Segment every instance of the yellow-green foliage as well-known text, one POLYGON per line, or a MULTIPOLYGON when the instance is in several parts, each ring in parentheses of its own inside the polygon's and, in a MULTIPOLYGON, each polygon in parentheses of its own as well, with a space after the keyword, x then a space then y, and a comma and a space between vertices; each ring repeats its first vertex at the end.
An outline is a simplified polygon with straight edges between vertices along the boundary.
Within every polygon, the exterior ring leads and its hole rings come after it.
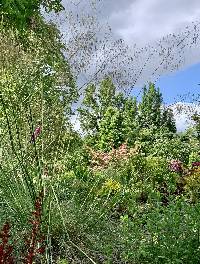
POLYGON ((105 181, 102 187, 98 192, 98 194, 103 195, 107 194, 116 193, 120 191, 121 189, 121 185, 118 181, 111 179, 109 179, 105 181))
POLYGON ((200 198, 200 168, 196 168, 191 174, 186 177, 185 182, 186 182, 185 186, 185 190, 189 195, 191 200, 194 202, 198 199, 200 198))
POLYGON ((58 260, 57 264, 68 264, 69 262, 68 261, 64 259, 59 259, 61 260, 58 260))

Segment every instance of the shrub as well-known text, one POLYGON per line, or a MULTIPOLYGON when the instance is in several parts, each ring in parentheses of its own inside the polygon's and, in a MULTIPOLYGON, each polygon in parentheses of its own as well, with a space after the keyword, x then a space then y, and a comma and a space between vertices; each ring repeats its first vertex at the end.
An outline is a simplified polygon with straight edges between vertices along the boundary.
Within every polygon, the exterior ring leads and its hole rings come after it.
POLYGON ((197 202, 200 198, 200 167, 195 167, 197 168, 192 169, 185 178, 185 186, 184 188, 185 190, 192 202, 197 202))

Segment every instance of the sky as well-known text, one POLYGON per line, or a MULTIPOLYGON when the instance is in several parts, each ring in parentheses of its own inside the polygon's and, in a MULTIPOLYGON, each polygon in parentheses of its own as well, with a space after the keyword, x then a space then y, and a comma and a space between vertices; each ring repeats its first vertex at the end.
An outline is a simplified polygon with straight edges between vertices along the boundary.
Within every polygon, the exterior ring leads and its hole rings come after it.
MULTIPOLYGON (((171 105, 183 101, 183 96, 186 103, 190 102, 190 97, 187 93, 199 93, 200 73, 200 38, 199 34, 200 30, 200 4, 199 0, 122 0, 96 0, 97 4, 97 15, 99 20, 102 24, 107 22, 111 27, 114 38, 122 38, 130 48, 130 54, 132 47, 142 48, 146 46, 156 47, 160 40, 168 46, 167 40, 171 43, 175 43, 172 49, 174 54, 168 64, 172 63, 176 64, 180 56, 182 61, 178 68, 173 70, 169 67, 163 68, 158 74, 153 76, 151 69, 157 68, 159 64, 159 56, 153 56, 148 63, 149 67, 140 77, 140 81, 136 83, 135 87, 132 94, 137 94, 140 87, 149 81, 153 81, 159 86, 166 104, 171 105), (184 43, 176 45, 184 37, 184 43), (181 49, 178 48, 182 45, 181 49)), ((91 0, 63 0, 64 7, 69 7, 69 3, 72 4, 73 8, 79 10, 88 9, 87 5, 91 0)), ((181 131, 185 126, 184 121, 179 126, 181 131)), ((183 116, 176 119, 180 121, 183 116)), ((143 63, 143 58, 139 62, 143 63)), ((131 69, 134 73, 135 68, 131 69)))
POLYGON ((171 74, 167 74, 159 78, 159 79, 156 83, 156 85, 161 88, 160 89, 163 95, 163 97, 166 103, 169 104, 182 101, 183 99, 187 102, 190 102, 192 99, 192 94, 199 94, 200 92, 200 63, 196 63, 198 64, 191 65, 186 68, 183 70, 177 71, 171 74))
MULTIPOLYGON (((103 13, 102 17, 108 19, 114 33, 115 34, 125 40, 131 47, 134 43, 138 46, 142 46, 152 44, 152 45, 157 41, 170 34, 177 34, 184 31, 188 26, 198 22, 200 18, 200 4, 199 0, 150 0, 104 0, 103 10, 107 10, 103 13)), ((157 83, 161 86, 166 101, 173 101, 177 94, 187 92, 187 89, 198 91, 194 81, 200 82, 198 79, 199 68, 198 63, 200 63, 200 45, 196 44, 191 48, 186 48, 184 51, 184 61, 178 72, 175 72, 171 75, 166 71, 157 83)))
MULTIPOLYGON (((120 37, 126 40, 127 43, 131 44, 136 43, 141 46, 155 41, 171 33, 175 33, 186 27, 189 23, 197 21, 200 17, 200 4, 199 0, 173 0, 169 1, 163 0, 134 0, 116 1, 108 0, 110 6, 114 7, 110 13, 107 11, 108 19, 115 33, 120 37)), ((156 85, 160 87, 162 93, 165 101, 168 104, 181 100, 180 96, 189 93, 198 93, 200 88, 197 83, 200 83, 200 47, 195 47, 186 54, 185 61, 183 68, 172 73, 166 73, 160 77, 156 84, 156 85), (190 60, 192 55, 194 58, 190 60)))
MULTIPOLYGON (((187 66, 186 68, 176 71, 175 72, 162 75, 155 83, 156 87, 159 88, 163 96, 164 102, 166 105, 170 105, 175 103, 184 101, 187 102, 193 102, 193 95, 196 95, 200 93, 200 63, 195 64, 187 66)), ((137 88, 133 89, 132 95, 136 96, 140 99, 140 92, 141 88, 139 87, 135 87, 137 88)))
MULTIPOLYGON (((156 69, 159 64, 159 55, 152 56, 145 70, 136 86, 141 86, 148 81, 155 81, 164 88, 166 88, 167 92, 163 91, 166 100, 173 100, 176 90, 178 94, 186 91, 188 89, 195 89, 196 74, 198 74, 198 63, 200 63, 200 4, 199 0, 124 0, 63 0, 63 4, 67 9, 71 8, 78 11, 76 13, 86 12, 90 9, 88 4, 92 2, 96 2, 96 15, 102 25, 108 23, 111 27, 114 38, 120 38, 124 40, 126 44, 130 47, 129 54, 133 53, 133 47, 142 48, 148 45, 158 50, 158 43, 163 40, 163 47, 167 46, 166 42, 168 41, 176 46, 184 36, 186 41, 180 50, 173 46, 173 51, 174 57, 169 60, 167 64, 174 64, 181 56, 182 61, 177 70, 173 71, 173 75, 169 75, 171 70, 170 66, 164 70, 163 69, 152 79, 152 69, 156 69), (190 41, 196 37, 196 43, 190 46, 190 41), (195 25, 198 32, 193 34, 195 25), (187 75, 186 79, 182 76, 187 75), (187 87, 185 86, 187 82, 187 87), (71 6, 69 7, 70 2, 71 6)), ((132 70, 136 71, 135 65, 132 65, 132 70)), ((143 63, 143 59, 141 56, 139 63, 143 63)), ((64 30, 67 31, 66 27, 64 30)))
MULTIPOLYGON (((163 96, 163 100, 166 105, 170 105, 174 112, 176 121, 177 131, 183 131, 192 125, 192 123, 189 117, 191 113, 195 111, 199 112, 200 108, 193 102, 195 96, 200 94, 200 63, 196 63, 198 64, 191 65, 183 69, 170 74, 162 75, 155 84, 160 90, 163 96), (179 105, 184 106, 186 112, 177 113, 177 106, 179 105)), ((141 97, 141 88, 135 88, 132 93, 133 96, 137 96, 139 100, 141 97)))
POLYGON ((136 42, 138 44, 144 44, 158 39, 168 34, 178 32, 182 28, 186 26, 190 23, 199 19, 200 11, 200 5, 199 0, 167 0, 122 0, 107 0, 102 2, 104 3, 104 9, 103 16, 108 18, 110 24, 113 30, 121 37, 130 43, 136 42))

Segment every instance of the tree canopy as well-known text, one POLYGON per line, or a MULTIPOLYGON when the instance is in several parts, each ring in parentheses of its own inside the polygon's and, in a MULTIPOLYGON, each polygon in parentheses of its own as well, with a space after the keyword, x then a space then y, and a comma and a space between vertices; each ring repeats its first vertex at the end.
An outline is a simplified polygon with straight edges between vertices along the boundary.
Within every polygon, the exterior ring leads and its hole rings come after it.
POLYGON ((102 81, 99 86, 92 84, 87 87, 83 101, 83 105, 78 109, 80 116, 81 127, 86 133, 92 137, 96 138, 98 147, 102 149, 109 149, 112 147, 116 147, 126 141, 132 144, 136 141, 140 133, 144 129, 153 129, 155 133, 161 129, 165 129, 170 133, 175 133, 176 131, 175 121, 171 110, 164 106, 161 93, 160 93, 159 89, 156 89, 154 84, 150 83, 148 87, 144 87, 141 102, 137 102, 136 97, 128 97, 121 93, 117 92, 115 86, 110 78, 107 78, 102 81))

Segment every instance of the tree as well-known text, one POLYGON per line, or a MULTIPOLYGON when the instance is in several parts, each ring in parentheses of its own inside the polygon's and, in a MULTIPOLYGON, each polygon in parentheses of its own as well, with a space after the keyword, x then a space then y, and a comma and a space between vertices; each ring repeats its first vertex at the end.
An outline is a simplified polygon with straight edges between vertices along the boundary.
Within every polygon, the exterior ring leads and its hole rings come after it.
POLYGON ((155 139, 155 135, 159 136, 162 132, 171 137, 171 133, 175 133, 176 131, 175 121, 173 117, 173 112, 169 109, 164 107, 162 101, 162 95, 158 89, 156 89, 154 84, 150 83, 148 89, 144 86, 143 91, 142 100, 138 105, 136 98, 132 97, 126 97, 121 93, 116 94, 116 89, 111 79, 107 78, 101 82, 99 87, 92 84, 87 87, 83 101, 83 106, 79 108, 81 126, 84 131, 90 138, 90 144, 94 145, 102 149, 108 150, 111 146, 116 147, 126 141, 128 144, 132 145, 136 140, 147 141, 147 137, 152 143, 155 139))
POLYGON ((156 89, 154 84, 153 83, 149 83, 149 86, 147 90, 146 85, 143 89, 142 101, 141 102, 139 105, 139 126, 142 128, 149 128, 152 126, 154 126, 159 127, 161 124, 161 114, 162 100, 162 96, 159 90, 160 89, 156 89))
POLYGON ((116 94, 116 89, 111 79, 112 78, 107 78, 102 81, 101 82, 99 86, 95 86, 94 84, 89 85, 86 89, 82 105, 78 110, 80 117, 81 128, 88 134, 93 134, 93 135, 99 132, 100 128, 100 124, 106 112, 109 107, 113 107, 119 109, 119 110, 124 107, 124 97, 122 93, 116 94))
POLYGON ((135 141, 138 135, 139 128, 138 117, 138 106, 137 101, 135 97, 131 97, 127 98, 124 105, 123 116, 123 129, 124 137, 126 140, 128 144, 133 144, 135 141))
POLYGON ((125 98, 122 94, 118 94, 115 99, 115 107, 108 107, 100 123, 99 137, 99 141, 98 145, 101 149, 108 150, 112 147, 116 148, 126 141, 130 146, 134 143, 137 137, 139 128, 138 129, 137 110, 137 103, 136 98, 125 98))
POLYGON ((117 93, 115 86, 110 78, 106 78, 101 82, 99 86, 95 86, 94 84, 90 85, 86 89, 82 107, 78 109, 80 117, 81 128, 89 136, 91 144, 96 146, 101 149, 108 150, 112 147, 117 147, 121 144, 128 138, 130 143, 135 137, 136 122, 137 108, 137 103, 135 98, 129 98, 124 96, 123 93, 117 93))
POLYGON ((97 144, 98 148, 102 150, 107 151, 111 150, 112 148, 116 148, 120 146, 124 141, 123 125, 122 124, 123 118, 121 113, 119 109, 109 106, 111 107, 108 107, 100 123, 98 139, 98 143, 97 144))
MULTIPOLYGON (((12 19, 7 12, 0 26, 0 55, 1 59, 0 70, 0 128, 1 132, 0 137, 0 146, 3 150, 2 164, 2 168, 7 169, 20 165, 23 174, 32 174, 32 176, 37 178, 35 174, 41 175, 46 167, 51 166, 52 169, 58 159, 63 158, 63 154, 66 151, 70 126, 69 118, 72 111, 72 104, 77 100, 77 89, 67 61, 63 52, 64 47, 60 37, 60 33, 54 25, 44 21, 38 10, 34 9, 37 14, 37 28, 33 30, 30 26, 22 28, 20 24, 15 28, 12 23, 12 19), (41 132, 34 144, 30 144, 31 136, 38 126, 41 126, 41 132), (27 171, 23 170, 28 166, 27 171)), ((15 3, 15 1, 10 1, 10 3, 15 3)), ((29 2, 31 8, 31 2, 29 2)))
POLYGON ((1 5, 0 6, 0 14, 6 24, 13 25, 19 29, 25 27, 30 26, 36 23, 37 25, 36 21, 40 15, 40 8, 43 7, 48 12, 53 11, 58 12, 64 9, 61 3, 61 0, 51 0, 47 1, 43 0, 28 0, 30 1, 22 0, 10 0, 8 1, 2 1, 1 5))
POLYGON ((170 131, 168 132, 176 133, 177 129, 176 128, 176 124, 173 113, 172 109, 167 108, 165 109, 164 110, 162 116, 162 125, 163 127, 168 129, 170 131))
POLYGON ((176 132, 176 128, 175 121, 174 119, 172 110, 169 109, 164 107, 163 102, 162 95, 159 90, 159 89, 160 88, 156 89, 154 84, 153 83, 149 83, 149 85, 148 89, 144 86, 143 91, 142 100, 138 107, 139 123, 140 128, 149 128, 154 127, 157 129, 163 128, 167 128, 170 132, 174 133, 176 132))

